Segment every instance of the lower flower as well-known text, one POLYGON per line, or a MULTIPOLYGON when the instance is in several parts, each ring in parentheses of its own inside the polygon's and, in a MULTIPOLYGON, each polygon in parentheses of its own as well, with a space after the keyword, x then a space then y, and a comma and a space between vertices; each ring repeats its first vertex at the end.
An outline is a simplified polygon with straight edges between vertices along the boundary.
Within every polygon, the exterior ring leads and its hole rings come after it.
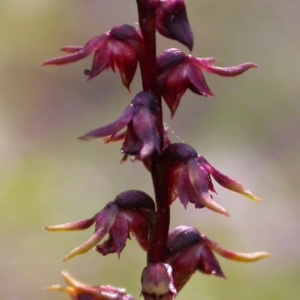
POLYGON ((48 291, 55 291, 62 292, 70 296, 74 300, 135 300, 131 295, 127 294, 125 290, 121 288, 118 288, 107 285, 99 286, 92 286, 79 282, 66 272, 62 272, 63 277, 68 286, 53 285, 47 288, 48 291))

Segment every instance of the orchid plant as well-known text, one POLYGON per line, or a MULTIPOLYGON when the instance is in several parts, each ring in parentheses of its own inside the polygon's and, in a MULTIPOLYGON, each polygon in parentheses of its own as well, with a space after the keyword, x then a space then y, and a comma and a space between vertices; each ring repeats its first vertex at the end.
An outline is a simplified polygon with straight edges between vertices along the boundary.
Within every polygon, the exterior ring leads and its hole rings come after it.
MULTIPOLYGON (((170 231, 170 206, 178 198, 185 208, 190 202, 197 209, 206 208, 229 217, 227 210, 216 202, 211 195, 215 192, 213 180, 223 187, 243 195, 256 202, 262 202, 242 184, 217 170, 207 160, 188 144, 171 142, 163 119, 162 100, 164 100, 173 118, 187 88, 200 96, 215 97, 207 84, 203 72, 230 77, 239 75, 251 68, 258 68, 256 64, 249 62, 230 67, 218 67, 214 65, 215 58, 199 58, 175 48, 167 49, 158 56, 156 52, 156 30, 164 37, 178 41, 192 51, 193 45, 193 35, 188 20, 184 0, 136 0, 139 20, 139 28, 125 24, 117 26, 102 35, 94 37, 83 46, 67 46, 60 49, 67 54, 47 61, 43 65, 64 65, 78 61, 90 55, 94 55, 91 69, 83 72, 91 79, 109 68, 120 73, 122 83, 130 92, 130 86, 138 65, 141 72, 142 87, 116 120, 109 124, 93 130, 82 136, 81 140, 102 139, 106 142, 121 141, 122 162, 129 157, 133 160, 141 162, 151 174, 154 195, 154 199, 141 190, 129 190, 120 193, 100 211, 90 218, 80 221, 45 227, 47 231, 63 231, 82 230, 94 226, 94 234, 66 256, 65 260, 86 252, 92 248, 104 256, 113 253, 120 255, 130 235, 134 236, 141 247, 147 254, 147 264, 141 274, 141 293, 145 300, 157 299, 170 300, 176 296, 196 271, 222 278, 225 276, 216 258, 215 253, 234 261, 251 262, 270 256, 267 252, 239 253, 226 250, 194 228, 182 225, 170 231)), ((64 271, 63 275, 68 287, 55 285, 48 288, 52 291, 62 291, 75 300, 134 300, 125 290, 107 285, 91 286, 78 282, 64 271)))

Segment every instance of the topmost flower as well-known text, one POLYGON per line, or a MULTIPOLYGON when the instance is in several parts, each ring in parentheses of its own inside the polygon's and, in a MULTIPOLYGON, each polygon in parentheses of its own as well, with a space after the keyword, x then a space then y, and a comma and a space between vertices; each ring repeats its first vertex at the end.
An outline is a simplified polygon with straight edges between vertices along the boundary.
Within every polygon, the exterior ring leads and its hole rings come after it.
POLYGON ((90 79, 100 74, 104 70, 110 68, 114 71, 117 67, 121 76, 122 81, 125 87, 129 89, 130 84, 136 71, 138 59, 142 42, 142 39, 139 31, 132 26, 124 24, 116 27, 100 36, 95 37, 88 41, 85 46, 67 46, 59 49, 70 54, 45 61, 42 65, 62 65, 78 61, 94 53, 94 57, 91 70, 85 70, 85 74, 89 76, 90 79))

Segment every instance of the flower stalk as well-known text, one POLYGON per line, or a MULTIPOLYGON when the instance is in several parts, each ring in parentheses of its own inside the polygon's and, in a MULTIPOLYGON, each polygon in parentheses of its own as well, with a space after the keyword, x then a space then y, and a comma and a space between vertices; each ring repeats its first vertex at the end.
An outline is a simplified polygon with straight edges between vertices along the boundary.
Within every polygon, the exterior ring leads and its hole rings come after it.
MULTIPOLYGON (((262 202, 259 198, 250 192, 244 185, 219 171, 192 147, 184 143, 173 143, 169 140, 163 118, 162 99, 166 102, 173 118, 187 89, 201 96, 215 97, 205 79, 203 71, 222 76, 234 77, 259 66, 250 62, 230 67, 218 67, 214 65, 215 58, 199 58, 175 48, 167 49, 158 56, 156 52, 156 33, 179 42, 192 51, 194 41, 183 0, 136 0, 140 29, 124 24, 115 27, 103 34, 92 38, 83 46, 66 46, 61 49, 66 55, 48 60, 42 65, 62 65, 75 62, 93 54, 92 68, 83 72, 90 80, 109 68, 120 73, 122 84, 129 90, 138 65, 141 71, 142 88, 125 108, 118 119, 109 124, 90 131, 78 139, 82 140, 103 139, 106 143, 114 141, 122 142, 123 162, 129 156, 134 160, 140 161, 151 174, 154 198, 139 190, 130 190, 119 193, 114 200, 109 203, 92 217, 84 220, 46 227, 46 231, 64 231, 83 230, 94 225, 95 229, 93 235, 67 255, 64 261, 93 249, 104 256, 115 252, 119 257, 129 238, 133 235, 142 249, 147 253, 147 261, 141 276, 141 293, 145 300, 157 299, 172 300, 180 291, 196 271, 226 279, 214 253, 235 261, 250 262, 271 256, 268 252, 240 253, 226 250, 194 228, 182 225, 170 231, 170 207, 177 197, 184 207, 191 203, 197 210, 206 208, 229 217, 228 211, 214 200, 212 195, 217 193, 213 184, 213 180, 223 187, 247 197, 256 202, 262 202), (109 237, 103 242, 105 235, 109 237)), ((84 299, 95 300, 135 300, 122 289, 102 285, 95 287, 80 283, 64 272, 63 277, 69 286, 65 287, 57 285, 48 288, 52 291, 62 291, 75 300, 84 299)))

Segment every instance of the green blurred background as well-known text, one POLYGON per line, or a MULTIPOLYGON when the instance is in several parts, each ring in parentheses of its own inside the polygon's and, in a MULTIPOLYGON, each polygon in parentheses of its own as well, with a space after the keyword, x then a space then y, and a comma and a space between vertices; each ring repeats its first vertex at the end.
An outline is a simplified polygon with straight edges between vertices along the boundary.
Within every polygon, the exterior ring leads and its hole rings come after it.
MULTIPOLYGON (((77 233, 47 233, 42 230, 42 226, 62 223, 90 217, 122 191, 132 188, 141 189, 153 195, 149 175, 138 162, 120 164, 119 144, 103 145, 97 141, 85 143, 75 139, 87 131, 113 121, 133 97, 121 85, 119 77, 108 71, 87 83, 82 70, 91 66, 91 58, 70 66, 41 68, 41 62, 59 55, 59 48, 66 45, 79 45, 121 23, 137 24, 135 0, 0 0, 0 157, 1 161, 0 184, 0 289, 1 299, 68 299, 63 294, 45 292, 42 288, 55 283, 63 283, 59 271, 66 270, 82 281, 92 284, 108 284, 124 287, 139 299, 140 287, 140 273, 145 264, 145 254, 138 248, 134 239, 128 242, 120 261, 115 254, 104 258, 93 251, 64 263, 62 259, 69 251, 89 237, 93 230, 77 233)), ((232 79, 206 75, 207 81, 218 98, 208 99, 186 92, 173 121, 169 121, 169 112, 165 110, 167 123, 173 131, 171 138, 174 142, 179 141, 178 136, 198 150, 218 169, 244 183, 256 194, 265 200, 264 204, 253 203, 215 186, 219 194, 215 199, 230 211, 231 217, 227 218, 207 210, 196 211, 191 206, 185 211, 178 202, 172 208, 172 227, 183 225, 194 226, 224 247, 235 251, 246 252, 266 250, 274 254, 273 258, 253 264, 240 264, 219 259, 228 280, 224 281, 196 273, 176 299, 234 300, 267 299, 300 299, 300 204, 299 199, 300 153, 300 59, 300 2, 296 0, 281 1, 277 0, 228 1, 208 0, 196 1, 186 0, 189 19, 195 38, 193 54, 200 57, 211 56, 218 58, 218 65, 227 66, 249 61, 257 62, 261 68, 232 79)), ((181 47, 178 43, 158 37, 159 52, 168 47, 181 47)), ((138 73, 132 85, 132 95, 141 89, 138 73)))

